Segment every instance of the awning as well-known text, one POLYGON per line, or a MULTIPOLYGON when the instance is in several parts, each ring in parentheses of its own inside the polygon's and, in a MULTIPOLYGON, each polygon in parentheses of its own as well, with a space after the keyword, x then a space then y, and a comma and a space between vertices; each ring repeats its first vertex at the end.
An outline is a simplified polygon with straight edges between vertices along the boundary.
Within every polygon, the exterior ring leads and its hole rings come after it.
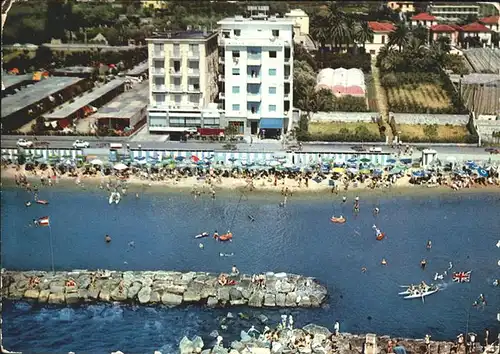
POLYGON ((283 129, 283 119, 279 118, 262 118, 261 120, 260 118, 260 123, 259 128, 262 129, 283 129))

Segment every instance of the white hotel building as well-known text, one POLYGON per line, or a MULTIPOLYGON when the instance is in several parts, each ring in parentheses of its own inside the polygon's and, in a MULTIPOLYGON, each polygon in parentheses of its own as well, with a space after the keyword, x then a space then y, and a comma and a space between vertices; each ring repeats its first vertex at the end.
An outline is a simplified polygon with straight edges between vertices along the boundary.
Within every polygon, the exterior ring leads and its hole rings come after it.
POLYGON ((222 101, 225 112, 224 125, 236 125, 240 134, 257 134, 263 129, 269 132, 289 130, 292 122, 293 88, 293 33, 294 19, 280 18, 265 15, 268 8, 264 6, 259 6, 248 9, 257 13, 247 18, 240 16, 224 19, 218 22, 220 26, 219 47, 220 79, 223 89, 219 97, 222 101))

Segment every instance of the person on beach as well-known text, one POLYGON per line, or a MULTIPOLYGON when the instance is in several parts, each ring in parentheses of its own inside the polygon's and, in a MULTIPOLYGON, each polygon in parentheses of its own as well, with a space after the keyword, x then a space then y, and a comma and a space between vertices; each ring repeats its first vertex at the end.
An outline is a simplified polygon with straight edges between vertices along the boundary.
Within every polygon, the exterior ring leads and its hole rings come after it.
POLYGON ((237 267, 235 266, 237 265, 233 265, 232 268, 232 270, 231 275, 234 276, 238 276, 240 273, 237 267))

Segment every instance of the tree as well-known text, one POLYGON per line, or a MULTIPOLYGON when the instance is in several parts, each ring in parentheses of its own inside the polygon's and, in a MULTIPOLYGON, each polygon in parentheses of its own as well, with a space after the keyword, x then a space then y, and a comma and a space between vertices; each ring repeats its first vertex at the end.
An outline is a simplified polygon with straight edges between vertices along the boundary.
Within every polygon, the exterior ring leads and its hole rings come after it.
POLYGON ((374 35, 373 31, 371 29, 368 25, 368 22, 364 21, 363 22, 357 23, 355 24, 354 29, 354 36, 355 40, 359 43, 362 43, 362 47, 365 48, 365 43, 373 41, 374 35))
POLYGON ((419 25, 411 30, 411 33, 412 37, 418 39, 421 43, 425 44, 429 42, 429 30, 425 27, 420 24, 419 25))
POLYGON ((398 23, 394 31, 390 32, 389 37, 389 43, 388 41, 389 46, 393 46, 393 45, 398 47, 400 52, 401 52, 403 47, 408 43, 410 31, 406 25, 402 23, 398 23))

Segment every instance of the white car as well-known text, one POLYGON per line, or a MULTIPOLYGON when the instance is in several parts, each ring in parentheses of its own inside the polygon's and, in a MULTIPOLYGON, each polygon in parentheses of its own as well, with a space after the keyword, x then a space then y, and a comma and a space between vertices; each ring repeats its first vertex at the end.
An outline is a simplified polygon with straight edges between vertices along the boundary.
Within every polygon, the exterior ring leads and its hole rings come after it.
POLYGON ((370 147, 369 150, 371 152, 381 153, 382 152, 382 148, 380 147, 370 147))
POLYGON ((89 148, 90 144, 87 142, 80 140, 76 140, 73 144, 73 148, 89 148))
POLYGON ((32 145, 34 145, 32 141, 29 141, 25 139, 20 139, 17 141, 17 145, 18 147, 29 148, 34 146, 32 145))

